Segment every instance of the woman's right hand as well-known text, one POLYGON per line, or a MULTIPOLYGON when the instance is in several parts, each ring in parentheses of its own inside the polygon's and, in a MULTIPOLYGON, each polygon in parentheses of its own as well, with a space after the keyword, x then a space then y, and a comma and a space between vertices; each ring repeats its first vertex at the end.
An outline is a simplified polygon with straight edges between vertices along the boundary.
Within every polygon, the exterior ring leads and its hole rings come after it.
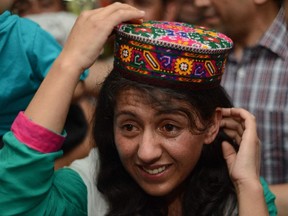
POLYGON ((100 54, 103 47, 108 38, 112 33, 114 27, 119 24, 123 22, 141 23, 145 13, 129 5, 116 2, 106 7, 95 9, 96 10, 85 11, 80 14, 73 27, 61 54, 60 57, 61 63, 66 62, 70 65, 82 71, 90 67, 95 61, 100 54))
POLYGON ((144 15, 144 12, 126 4, 115 3, 106 7, 84 12, 78 17, 61 53, 54 63, 29 105, 25 111, 25 115, 31 119, 36 123, 55 132, 60 133, 62 132, 72 97, 75 91, 76 86, 79 82, 80 74, 94 63, 99 55, 107 39, 112 32, 115 26, 123 22, 141 22, 144 15))

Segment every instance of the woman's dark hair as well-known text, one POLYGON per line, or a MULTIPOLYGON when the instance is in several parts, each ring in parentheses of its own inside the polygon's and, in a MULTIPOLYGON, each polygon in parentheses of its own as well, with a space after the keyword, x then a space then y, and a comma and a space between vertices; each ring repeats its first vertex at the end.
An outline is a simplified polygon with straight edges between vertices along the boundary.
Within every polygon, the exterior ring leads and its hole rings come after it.
MULTIPOLYGON (((167 105, 163 99, 163 95, 168 95, 167 100, 171 98, 188 102, 196 113, 192 113, 191 118, 196 114, 208 128, 217 107, 232 107, 230 100, 225 91, 221 86, 208 90, 194 91, 175 89, 166 89, 155 87, 126 79, 122 77, 117 71, 113 70, 106 79, 100 92, 97 104, 94 126, 94 137, 99 150, 100 164, 100 169, 97 181, 98 190, 103 193, 109 204, 108 216, 130 216, 132 215, 151 216, 167 215, 168 210, 164 198, 151 196, 144 192, 130 176, 122 165, 115 146, 113 129, 114 109, 119 93, 127 89, 136 89, 143 93, 150 103, 157 103, 164 106, 167 105), (162 94, 161 100, 156 96, 162 94)), ((191 215, 203 216, 206 215, 233 215, 236 208, 236 194, 228 172, 225 160, 223 158, 221 144, 226 137, 221 130, 212 144, 203 146, 203 151, 199 160, 196 166, 187 180, 182 202, 182 216, 191 215)))

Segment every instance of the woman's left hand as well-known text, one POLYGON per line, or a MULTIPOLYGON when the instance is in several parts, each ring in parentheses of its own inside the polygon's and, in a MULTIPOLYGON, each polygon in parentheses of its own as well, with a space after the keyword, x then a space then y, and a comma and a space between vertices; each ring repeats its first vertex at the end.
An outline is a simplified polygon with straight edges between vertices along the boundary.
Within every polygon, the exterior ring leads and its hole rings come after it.
POLYGON ((223 127, 225 133, 235 141, 239 146, 239 150, 240 151, 236 152, 232 145, 225 141, 222 144, 222 148, 224 157, 227 163, 231 179, 237 189, 241 185, 248 183, 255 180, 259 182, 260 162, 260 141, 257 135, 256 123, 256 119, 252 114, 245 110, 240 108, 222 108, 222 116, 221 127, 223 127))

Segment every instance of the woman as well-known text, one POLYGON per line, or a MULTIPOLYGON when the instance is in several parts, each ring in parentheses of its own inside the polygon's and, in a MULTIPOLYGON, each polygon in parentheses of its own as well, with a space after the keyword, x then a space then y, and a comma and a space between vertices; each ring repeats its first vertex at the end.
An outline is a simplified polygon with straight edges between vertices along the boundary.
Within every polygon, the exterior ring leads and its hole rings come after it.
POLYGON ((11 131, 4 136, 5 145, 0 152, 1 193, 0 200, 0 212, 9 215, 186 215, 264 215, 268 215, 267 204, 271 215, 275 214, 273 198, 264 181, 262 187, 259 176, 259 142, 256 131, 255 120, 251 114, 242 109, 232 108, 225 92, 219 85, 224 68, 227 52, 233 47, 230 39, 219 33, 179 23, 151 22, 141 24, 144 13, 128 5, 116 3, 105 8, 85 12, 79 17, 63 50, 25 112, 20 113, 13 125, 11 131), (69 167, 53 172, 54 160, 62 154, 58 152, 64 139, 63 127, 73 93, 82 70, 90 67, 99 55, 104 44, 116 25, 116 41, 114 69, 105 81, 101 91, 96 111, 94 135, 98 147, 92 150, 88 158, 76 161, 69 167), (119 24, 128 21, 142 25, 119 24), (232 145, 227 142, 225 133, 230 137, 232 145))
POLYGON ((211 90, 192 91, 173 89, 163 89, 136 82, 130 81, 120 76, 118 71, 114 69, 104 84, 102 93, 99 98, 94 132, 100 155, 101 164, 98 182, 98 188, 111 202, 111 210, 110 215, 153 215, 170 215, 172 209, 176 215, 231 215, 236 214, 237 198, 235 189, 229 175, 226 162, 222 153, 221 142, 225 139, 224 134, 218 132, 222 113, 220 107, 232 107, 225 92, 220 86, 211 90), (114 140, 110 138, 114 136, 114 140))

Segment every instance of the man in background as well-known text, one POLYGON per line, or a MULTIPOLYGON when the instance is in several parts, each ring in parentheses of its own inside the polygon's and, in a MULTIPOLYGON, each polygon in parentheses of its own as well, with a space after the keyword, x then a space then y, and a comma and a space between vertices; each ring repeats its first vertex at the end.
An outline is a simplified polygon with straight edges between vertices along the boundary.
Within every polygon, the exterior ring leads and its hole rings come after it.
POLYGON ((262 158, 261 175, 268 181, 271 186, 272 191, 276 193, 276 202, 279 209, 279 215, 288 215, 288 192, 285 201, 286 210, 280 207, 279 202, 284 201, 278 194, 279 188, 285 186, 288 182, 288 82, 288 37, 287 26, 285 20, 285 12, 282 6, 282 0, 244 0, 240 1, 236 0, 183 0, 177 18, 178 21, 184 21, 213 28, 226 34, 234 40, 234 47, 228 58, 225 73, 222 80, 223 85, 232 99, 236 107, 242 107, 248 110, 254 114, 257 120, 258 128, 258 133, 262 143, 262 158), (190 16, 187 14, 194 14, 190 16))

